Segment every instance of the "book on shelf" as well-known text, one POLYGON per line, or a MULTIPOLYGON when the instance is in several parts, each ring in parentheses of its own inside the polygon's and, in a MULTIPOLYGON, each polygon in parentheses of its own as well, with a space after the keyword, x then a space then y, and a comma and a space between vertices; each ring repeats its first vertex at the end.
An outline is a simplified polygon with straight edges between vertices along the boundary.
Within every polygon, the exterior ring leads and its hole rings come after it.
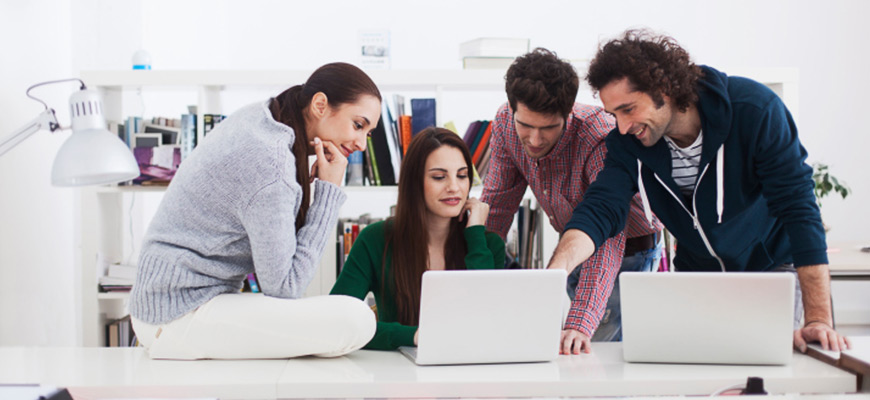
POLYGON ((138 147, 132 150, 140 170, 140 176, 133 180, 133 184, 149 184, 153 185, 160 184, 167 185, 174 176, 182 160, 181 153, 181 149, 177 146, 160 146, 156 147, 138 147))
POLYGON ((258 279, 256 273, 248 273, 243 281, 243 286, 241 292, 260 293, 261 291, 258 279))
POLYGON ((136 265, 132 265, 115 263, 109 265, 106 276, 114 278, 120 278, 132 280, 135 280, 137 271, 138 269, 136 265))
POLYGON ((180 147, 180 156, 182 161, 189 156, 197 144, 197 123, 195 114, 183 114, 181 117, 180 137, 179 141, 180 147))
POLYGON ((367 138, 367 143, 366 148, 363 152, 363 162, 364 182, 371 186, 375 186, 375 182, 374 173, 372 168, 371 155, 372 150, 369 145, 367 138))
POLYGON ((541 242, 542 238, 542 229, 543 211, 537 206, 533 207, 530 199, 526 199, 522 203, 518 210, 506 243, 507 261, 512 267, 519 268, 543 268, 542 246, 541 242))
POLYGON ((412 117, 409 115, 400 115, 398 125, 403 148, 402 155, 406 154, 409 145, 412 138, 412 117))
POLYGON ((410 101, 411 105, 412 127, 412 136, 427 128, 436 126, 436 102, 434 98, 412 98, 410 101))
POLYGON ((219 123, 226 119, 226 115, 216 114, 203 114, 203 137, 207 136, 219 123))
POLYGON ((137 133, 137 135, 148 134, 159 135, 161 138, 160 145, 175 145, 179 144, 181 128, 177 127, 162 125, 158 123, 145 123, 143 126, 143 133, 137 133))
POLYGON ((108 347, 134 347, 138 346, 138 341, 133 330, 131 322, 131 318, 128 314, 127 316, 107 322, 105 329, 105 345, 108 347))
POLYGON ((484 121, 474 121, 470 123, 463 138, 467 148, 471 149, 473 143, 476 135, 480 128, 480 126, 484 121))
POLYGON ((473 142, 469 148, 469 152, 473 154, 476 152, 481 143, 486 132, 490 125, 490 121, 481 121, 480 125, 477 132, 475 133, 473 142))
POLYGON ((369 145, 374 150, 372 153, 374 157, 373 167, 375 174, 376 180, 379 186, 396 185, 397 181, 393 166, 392 150, 388 139, 384 121, 380 118, 376 127, 367 139, 369 145))
POLYGON ((163 135, 156 133, 138 133, 134 135, 133 143, 135 148, 158 147, 163 145, 163 135))
POLYGON ((498 70, 507 71, 516 58, 514 57, 463 57, 463 69, 475 69, 498 70))
POLYGON ((386 137, 389 149, 390 160, 393 168, 395 181, 398 182, 402 157, 401 144, 396 127, 391 115, 390 110, 385 101, 382 104, 382 108, 381 123, 382 121, 386 132, 386 137))
POLYGON ((98 283, 99 290, 103 292, 125 292, 130 290, 135 281, 137 269, 136 265, 119 264, 110 264, 107 269, 106 275, 99 278, 98 283))
POLYGON ((364 152, 360 151, 355 151, 348 156, 348 163, 346 175, 346 186, 363 186, 363 160, 364 152))
POLYGON ((477 144, 472 156, 472 161, 476 167, 480 168, 480 159, 485 149, 489 148, 489 141, 491 133, 492 128, 491 123, 487 123, 486 127, 477 144))
POLYGON ((523 38, 481 37, 461 43, 459 49, 460 57, 509 57, 513 58, 529 52, 529 39, 523 38))
POLYGON ((340 273, 355 241, 361 231, 368 225, 382 220, 378 218, 373 218, 368 214, 364 214, 357 218, 345 218, 338 221, 336 244, 336 277, 340 273))
POLYGON ((379 171, 378 167, 377 158, 375 154, 376 150, 374 147, 372 137, 370 136, 366 138, 367 142, 367 151, 369 155, 369 159, 372 175, 370 179, 370 184, 373 186, 381 186, 381 180, 379 171))

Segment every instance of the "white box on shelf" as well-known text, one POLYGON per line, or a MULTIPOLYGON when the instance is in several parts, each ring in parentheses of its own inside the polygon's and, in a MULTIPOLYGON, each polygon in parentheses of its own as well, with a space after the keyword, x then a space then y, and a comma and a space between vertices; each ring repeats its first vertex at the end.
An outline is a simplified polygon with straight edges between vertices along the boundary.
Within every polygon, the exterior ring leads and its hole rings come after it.
POLYGON ((460 44, 460 57, 509 57, 513 58, 529 52, 529 39, 521 38, 477 38, 460 44))

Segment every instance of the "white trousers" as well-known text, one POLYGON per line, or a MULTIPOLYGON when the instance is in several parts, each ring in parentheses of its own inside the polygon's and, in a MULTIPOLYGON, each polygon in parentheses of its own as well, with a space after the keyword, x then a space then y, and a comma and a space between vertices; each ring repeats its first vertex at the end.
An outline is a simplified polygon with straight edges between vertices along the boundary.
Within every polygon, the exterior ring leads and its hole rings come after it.
POLYGON ((376 330, 376 317, 372 310, 361 300, 348 296, 319 296, 301 299, 283 299, 265 296, 261 294, 238 293, 220 295, 182 317, 162 325, 154 325, 132 318, 132 325, 140 343, 148 349, 150 357, 154 359, 263 359, 288 358, 311 355, 323 357, 334 357, 346 354, 361 348, 371 340, 376 330))

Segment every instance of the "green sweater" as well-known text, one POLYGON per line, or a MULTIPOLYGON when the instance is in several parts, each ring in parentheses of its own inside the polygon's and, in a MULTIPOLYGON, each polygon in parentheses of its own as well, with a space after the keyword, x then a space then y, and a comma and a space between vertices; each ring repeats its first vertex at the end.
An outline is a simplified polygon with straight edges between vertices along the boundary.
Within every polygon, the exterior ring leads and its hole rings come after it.
MULTIPOLYGON (((386 263, 382 271, 385 242, 384 221, 368 225, 357 237, 335 285, 330 292, 335 295, 347 295, 364 299, 368 292, 373 292, 377 307, 378 321, 375 336, 364 348, 368 349, 391 350, 403 346, 413 346, 417 327, 402 325, 397 321, 395 302, 391 281, 387 280, 387 285, 381 285, 384 280, 383 271, 389 276, 391 269, 391 248, 386 251, 386 263)), ((471 269, 487 269, 504 268, 504 242, 497 234, 485 231, 484 225, 477 225, 465 229, 464 234, 469 252, 465 258, 466 268, 471 269)))

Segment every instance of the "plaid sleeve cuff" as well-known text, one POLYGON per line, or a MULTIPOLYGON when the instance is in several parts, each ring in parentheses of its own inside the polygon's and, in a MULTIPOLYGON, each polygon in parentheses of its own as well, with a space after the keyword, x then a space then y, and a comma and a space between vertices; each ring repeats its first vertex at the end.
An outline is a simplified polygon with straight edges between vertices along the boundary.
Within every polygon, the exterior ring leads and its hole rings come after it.
POLYGON ((624 233, 620 232, 619 234, 605 241, 588 260, 576 268, 581 268, 577 287, 570 311, 565 324, 565 328, 577 330, 591 338, 605 313, 608 298, 612 291, 615 278, 621 268, 625 237, 624 233))
POLYGON ((565 329, 571 329, 576 330, 584 334, 588 337, 591 338, 598 324, 599 323, 595 322, 591 313, 581 311, 579 308, 572 306, 565 324, 565 329))

